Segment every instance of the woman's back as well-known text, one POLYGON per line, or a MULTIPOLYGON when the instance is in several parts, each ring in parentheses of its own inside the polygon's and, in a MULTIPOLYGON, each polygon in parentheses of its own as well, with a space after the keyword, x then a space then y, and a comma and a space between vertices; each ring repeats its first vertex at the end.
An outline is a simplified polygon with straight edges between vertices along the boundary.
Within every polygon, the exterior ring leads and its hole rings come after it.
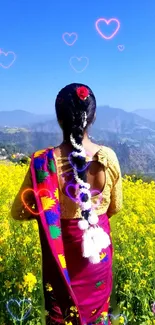
MULTIPOLYGON (((90 185, 92 203, 97 214, 100 214, 108 212, 109 217, 114 214, 121 209, 122 205, 122 188, 121 173, 118 160, 116 155, 114 151, 110 148, 105 146, 98 146, 97 144, 93 143, 88 140, 85 144, 83 142, 83 145, 87 154, 87 160, 86 158, 88 164, 86 170, 87 177, 87 181, 90 185)), ((59 182, 59 190, 61 209, 61 218, 80 218, 80 210, 79 205, 77 200, 76 202, 76 186, 74 180, 73 168, 70 163, 70 147, 63 145, 55 148, 54 153, 55 158, 57 167, 58 178, 59 182)))

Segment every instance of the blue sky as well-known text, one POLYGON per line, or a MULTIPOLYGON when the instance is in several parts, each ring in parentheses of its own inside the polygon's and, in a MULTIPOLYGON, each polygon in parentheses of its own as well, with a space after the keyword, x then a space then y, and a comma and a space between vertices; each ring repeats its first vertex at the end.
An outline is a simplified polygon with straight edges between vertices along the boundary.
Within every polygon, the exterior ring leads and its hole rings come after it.
MULTIPOLYGON (((21 109, 41 114, 54 112, 54 102, 58 91, 67 84, 73 82, 81 82, 89 85, 95 93, 98 105, 108 105, 130 111, 141 108, 155 108, 155 0, 81 0, 77 1, 65 0, 0 0, 0 15, 1 28, 0 33, 0 49, 4 52, 13 51, 16 55, 16 60, 8 70, 0 66, 0 110, 8 110, 21 109), (117 18, 120 22, 120 29, 112 40, 104 40, 95 29, 95 21, 100 18, 117 18), (87 57, 89 61, 87 68, 82 73, 77 73, 70 65, 69 60, 73 57, 87 57), (66 45, 62 38, 64 32, 77 33, 78 39, 73 46, 66 45), (124 51, 119 51, 117 45, 125 45, 124 51)), ((113 21, 108 27, 105 23, 100 23, 100 29, 104 34, 109 35, 115 30, 116 26, 113 21)), ((78 69, 86 62, 74 59, 74 67, 78 69)), ((3 64, 11 60, 9 56, 5 58, 1 53, 0 59, 3 64)))

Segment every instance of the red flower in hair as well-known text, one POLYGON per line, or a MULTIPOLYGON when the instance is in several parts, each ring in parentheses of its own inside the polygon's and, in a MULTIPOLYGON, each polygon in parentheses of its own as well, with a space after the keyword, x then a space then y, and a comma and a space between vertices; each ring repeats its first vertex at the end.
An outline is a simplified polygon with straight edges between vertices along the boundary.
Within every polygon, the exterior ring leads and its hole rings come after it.
POLYGON ((77 96, 82 100, 84 100, 89 96, 89 92, 87 88, 83 86, 79 87, 76 89, 77 96))

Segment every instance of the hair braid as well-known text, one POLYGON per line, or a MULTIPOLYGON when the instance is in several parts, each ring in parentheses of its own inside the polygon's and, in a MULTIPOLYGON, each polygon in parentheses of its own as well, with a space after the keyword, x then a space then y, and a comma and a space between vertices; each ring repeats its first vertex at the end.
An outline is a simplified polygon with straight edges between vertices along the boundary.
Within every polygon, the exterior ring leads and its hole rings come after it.
POLYGON ((86 86, 79 84, 71 84, 62 89, 56 99, 56 111, 58 120, 62 121, 62 125, 65 139, 72 144, 73 150, 71 153, 71 157, 74 175, 74 177, 78 186, 78 200, 81 211, 82 221, 81 219, 78 223, 79 228, 84 231, 82 244, 83 250, 83 257, 89 258, 89 261, 93 263, 100 263, 100 256, 99 254, 103 248, 107 248, 110 244, 109 236, 98 225, 98 217, 92 209, 91 200, 90 184, 87 183, 86 170, 86 153, 82 145, 83 136, 86 129, 93 122, 96 106, 96 101, 91 89, 86 86))

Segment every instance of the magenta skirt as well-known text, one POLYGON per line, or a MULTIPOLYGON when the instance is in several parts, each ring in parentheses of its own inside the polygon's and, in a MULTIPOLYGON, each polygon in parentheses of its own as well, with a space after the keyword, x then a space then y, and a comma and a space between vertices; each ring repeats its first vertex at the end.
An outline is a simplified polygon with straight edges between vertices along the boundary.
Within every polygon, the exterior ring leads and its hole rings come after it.
MULTIPOLYGON (((103 249, 100 256, 101 262, 97 264, 91 264, 86 258, 82 257, 81 244, 83 231, 78 228, 78 219, 62 219, 61 222, 62 235, 67 267, 71 282, 71 286, 77 300, 77 302, 82 318, 83 324, 111 324, 108 318, 109 301, 112 290, 112 257, 113 253, 112 244, 106 249, 103 249)), ((51 324, 60 324, 64 322, 60 309, 54 297, 54 291, 50 307, 50 315, 47 322, 51 321, 51 324)), ((110 226, 108 216, 104 214, 99 217, 99 224, 110 237, 110 226)), ((66 316, 66 322, 67 320, 67 314, 66 316)))

